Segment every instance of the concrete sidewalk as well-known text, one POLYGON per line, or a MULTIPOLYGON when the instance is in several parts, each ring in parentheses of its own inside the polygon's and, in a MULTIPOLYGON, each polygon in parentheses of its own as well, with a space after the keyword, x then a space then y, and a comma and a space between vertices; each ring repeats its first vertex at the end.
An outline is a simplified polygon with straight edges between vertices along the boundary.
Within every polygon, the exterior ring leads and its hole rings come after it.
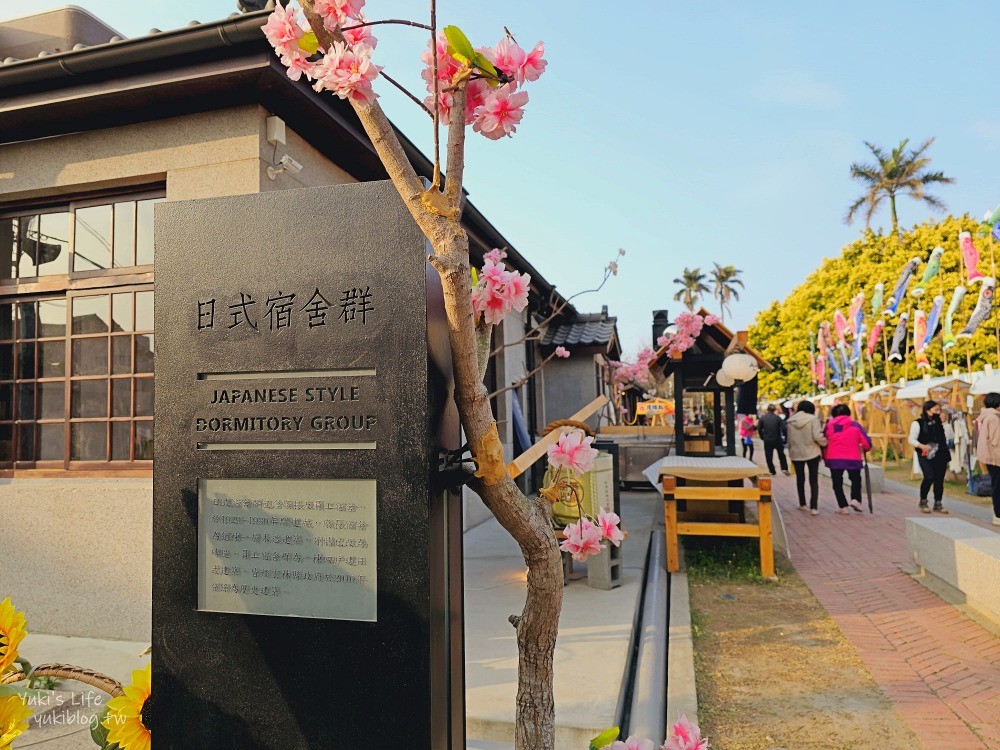
MULTIPOLYGON (((983 627, 921 585, 907 573, 913 568, 907 549, 904 518, 917 515, 917 490, 897 483, 886 484, 889 491, 874 495, 874 514, 837 515, 830 483, 821 483, 819 517, 799 512, 794 477, 774 477, 774 497, 785 519, 795 568, 850 641, 899 712, 929 750, 983 750, 1000 748, 1000 638, 993 630, 983 627)), ((946 497, 945 504, 954 515, 989 528, 990 510, 946 497)))
MULTIPOLYGON (((630 636, 643 578, 643 566, 652 522, 663 512, 659 494, 651 491, 622 493, 622 518, 630 537, 623 542, 622 587, 607 591, 588 587, 585 575, 586 564, 576 563, 574 576, 565 588, 555 662, 556 750, 576 750, 587 747, 590 739, 613 724, 627 659, 630 636)), ((469 750, 489 750, 512 747, 517 676, 517 653, 514 631, 507 618, 520 613, 524 602, 525 566, 518 546, 493 518, 469 531, 465 536, 467 730, 469 750)))

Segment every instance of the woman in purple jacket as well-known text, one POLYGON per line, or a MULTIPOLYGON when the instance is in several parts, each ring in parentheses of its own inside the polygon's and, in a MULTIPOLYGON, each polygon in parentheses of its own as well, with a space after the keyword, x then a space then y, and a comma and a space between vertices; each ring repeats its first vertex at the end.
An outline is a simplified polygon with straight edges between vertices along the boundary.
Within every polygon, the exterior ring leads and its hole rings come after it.
POLYGON ((824 452, 825 463, 831 472, 833 489, 839 506, 837 513, 849 514, 848 506, 858 512, 863 512, 861 501, 861 471, 864 466, 864 453, 872 448, 872 442, 863 427, 851 419, 849 407, 845 404, 836 404, 831 411, 831 418, 825 426, 824 433, 828 443, 824 452), (845 496, 843 486, 843 475, 846 470, 848 474, 851 487, 851 499, 849 505, 845 496))

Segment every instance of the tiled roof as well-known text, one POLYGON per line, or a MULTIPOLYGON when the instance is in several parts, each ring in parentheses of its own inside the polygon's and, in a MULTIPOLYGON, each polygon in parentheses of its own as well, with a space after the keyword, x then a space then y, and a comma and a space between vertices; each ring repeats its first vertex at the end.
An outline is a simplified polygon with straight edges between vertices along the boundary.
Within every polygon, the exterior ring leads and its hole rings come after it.
POLYGON ((550 324, 541 342, 542 346, 605 346, 610 344, 615 334, 616 318, 602 313, 597 314, 579 315, 569 320, 550 324))

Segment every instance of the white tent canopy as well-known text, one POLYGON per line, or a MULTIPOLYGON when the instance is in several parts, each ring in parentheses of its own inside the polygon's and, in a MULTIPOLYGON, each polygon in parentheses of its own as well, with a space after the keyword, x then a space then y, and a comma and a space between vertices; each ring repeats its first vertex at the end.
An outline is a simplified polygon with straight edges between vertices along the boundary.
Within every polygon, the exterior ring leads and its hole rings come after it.
POLYGON ((1000 373, 993 373, 982 377, 974 381, 969 391, 974 395, 984 395, 993 392, 1000 393, 1000 373))

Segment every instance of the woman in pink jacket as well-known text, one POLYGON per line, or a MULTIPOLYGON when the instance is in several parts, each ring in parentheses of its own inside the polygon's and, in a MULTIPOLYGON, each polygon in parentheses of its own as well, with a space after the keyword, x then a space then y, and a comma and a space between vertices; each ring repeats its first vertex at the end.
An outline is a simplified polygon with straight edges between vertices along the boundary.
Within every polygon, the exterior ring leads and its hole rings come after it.
POLYGON ((864 453, 872 448, 872 442, 863 427, 851 419, 849 407, 845 404, 838 404, 831 410, 831 418, 825 426, 824 434, 828 442, 824 452, 825 463, 831 472, 833 489, 839 506, 837 513, 849 514, 848 506, 858 512, 863 512, 861 501, 861 471, 864 466, 864 453), (851 500, 849 506, 843 490, 843 477, 845 470, 849 475, 851 500))

